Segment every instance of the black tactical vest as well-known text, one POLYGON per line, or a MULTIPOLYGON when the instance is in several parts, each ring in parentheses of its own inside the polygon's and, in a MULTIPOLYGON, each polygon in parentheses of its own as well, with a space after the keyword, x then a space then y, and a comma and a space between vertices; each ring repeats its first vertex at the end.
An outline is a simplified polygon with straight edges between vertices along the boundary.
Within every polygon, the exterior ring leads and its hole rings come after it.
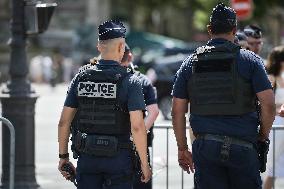
POLYGON ((122 80, 127 76, 127 72, 123 73, 111 68, 102 70, 98 69, 90 69, 86 70, 79 74, 78 83, 77 94, 79 102, 78 112, 78 130, 83 133, 92 134, 117 135, 122 135, 130 133, 130 119, 129 112, 126 105, 124 106, 120 103, 119 99, 119 95, 121 87, 122 80))
POLYGON ((247 113, 256 111, 256 97, 253 91, 251 83, 244 78, 238 73, 236 61, 239 50, 239 46, 229 42, 215 46, 206 46, 198 48, 193 56, 194 59, 192 67, 192 74, 188 83, 188 89, 190 105, 190 113, 198 115, 241 115, 247 113))

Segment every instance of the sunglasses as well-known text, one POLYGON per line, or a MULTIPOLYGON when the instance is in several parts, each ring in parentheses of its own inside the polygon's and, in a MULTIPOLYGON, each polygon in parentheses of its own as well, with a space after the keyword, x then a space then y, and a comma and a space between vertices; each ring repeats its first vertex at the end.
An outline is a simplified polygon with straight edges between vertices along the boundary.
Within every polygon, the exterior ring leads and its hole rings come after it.
POLYGON ((256 38, 261 38, 262 34, 263 33, 259 30, 248 29, 244 29, 244 32, 246 36, 256 38))

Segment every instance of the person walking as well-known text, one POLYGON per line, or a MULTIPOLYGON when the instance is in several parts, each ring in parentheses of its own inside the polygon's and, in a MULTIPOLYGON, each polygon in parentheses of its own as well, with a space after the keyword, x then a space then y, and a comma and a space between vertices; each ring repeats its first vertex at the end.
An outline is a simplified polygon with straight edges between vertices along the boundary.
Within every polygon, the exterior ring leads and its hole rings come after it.
MULTIPOLYGON (((157 103, 157 95, 156 88, 152 85, 151 81, 147 78, 147 76, 136 70, 135 69, 133 63, 132 64, 133 59, 133 55, 128 45, 126 44, 124 56, 123 56, 121 65, 126 67, 130 69, 130 71, 136 75, 139 79, 142 84, 144 99, 146 107, 146 110, 144 118, 145 125, 147 132, 147 140, 148 154, 149 154, 150 150, 149 148, 152 147, 153 137, 154 137, 153 133, 153 129, 154 123, 157 118, 159 113, 159 109, 157 103)), ((141 182, 140 177, 139 179, 139 174, 135 174, 134 181, 134 189, 151 189, 152 187, 152 182, 150 181, 146 183, 141 182)), ((148 155, 148 160, 150 163, 150 156, 148 155)))
POLYGON ((197 48, 194 54, 185 59, 176 75, 172 93, 173 97, 173 104, 172 111, 173 119, 172 121, 178 148, 178 161, 181 168, 189 173, 194 171, 194 180, 196 189, 261 189, 260 164, 257 151, 254 147, 257 143, 266 144, 275 114, 274 96, 271 84, 268 78, 261 58, 252 52, 242 49, 234 43, 235 35, 237 31, 237 22, 235 10, 220 3, 213 10, 210 17, 210 22, 207 27, 211 40, 208 41, 207 45, 197 48), (193 142, 192 147, 192 152, 188 149, 186 134, 186 120, 185 115, 188 111, 188 103, 190 103, 190 116, 189 120, 193 133, 196 138, 193 142), (256 104, 256 98, 258 99, 261 107, 261 124, 258 132, 259 121, 256 104))
POLYGON ((69 160, 68 145, 70 130, 70 125, 75 114, 77 113, 78 125, 76 133, 73 133, 75 138, 75 148, 79 155, 77 163, 76 173, 77 189, 99 189, 103 188, 116 189, 131 189, 133 176, 132 145, 130 138, 130 132, 133 138, 133 141, 140 157, 142 174, 141 181, 147 183, 151 177, 151 170, 148 162, 147 153, 147 139, 145 126, 143 118, 143 113, 145 107, 141 84, 138 78, 134 75, 127 72, 126 68, 122 67, 120 63, 125 51, 125 34, 126 30, 122 23, 118 21, 106 21, 98 27, 99 34, 98 49, 101 54, 101 58, 96 65, 80 72, 72 80, 64 105, 58 125, 59 157, 59 162, 58 169, 65 178, 70 179, 71 175, 65 168, 67 164, 75 171, 74 167, 69 160))
MULTIPOLYGON (((284 45, 275 47, 272 51, 268 56, 267 61, 267 71, 269 75, 270 80, 273 86, 275 95, 276 110, 277 114, 274 121, 273 125, 284 126, 284 115, 280 113, 283 111, 284 97, 284 45)), ((268 165, 267 176, 264 183, 264 189, 272 189, 275 178, 284 177, 284 147, 283 149, 284 143, 284 132, 280 130, 281 131, 276 131, 275 136, 275 144, 273 142, 273 137, 272 132, 270 136, 271 142, 271 146, 275 146, 275 162, 273 162, 273 154, 273 150, 270 150, 268 154, 268 165), (274 163, 275 170, 273 172, 273 163, 274 163)))

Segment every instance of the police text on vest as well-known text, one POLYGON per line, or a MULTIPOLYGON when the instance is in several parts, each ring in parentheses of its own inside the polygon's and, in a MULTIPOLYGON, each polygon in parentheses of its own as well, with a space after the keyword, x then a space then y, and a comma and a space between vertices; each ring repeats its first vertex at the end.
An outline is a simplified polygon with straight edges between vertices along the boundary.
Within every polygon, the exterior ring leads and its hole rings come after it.
POLYGON ((91 82, 87 81, 89 82, 79 82, 78 87, 78 96, 92 97, 105 98, 116 98, 116 84, 110 83, 101 83, 91 82))

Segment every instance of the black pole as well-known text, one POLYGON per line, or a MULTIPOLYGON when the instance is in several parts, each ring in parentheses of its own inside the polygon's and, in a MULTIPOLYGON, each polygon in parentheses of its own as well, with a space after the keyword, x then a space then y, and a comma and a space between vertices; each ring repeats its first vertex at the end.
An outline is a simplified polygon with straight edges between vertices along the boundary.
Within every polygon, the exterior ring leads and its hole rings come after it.
MULTIPOLYGON (((25 0, 12 0, 11 38, 9 43, 11 51, 10 58, 10 65, 9 69, 10 79, 6 84, 0 96, 2 107, 2 115, 11 121, 15 128, 16 137, 15 182, 15 189, 33 189, 39 187, 36 181, 35 174, 35 126, 34 122, 35 104, 37 97, 35 93, 31 88, 30 82, 28 81, 27 76, 29 71, 27 62, 26 45, 26 39, 25 20, 24 12, 25 0)), ((1 188, 8 188, 9 178, 9 158, 10 154, 9 149, 9 132, 7 128, 3 127, 2 132, 3 135, 2 140, 2 173, 1 180, 2 184, 1 188)))

